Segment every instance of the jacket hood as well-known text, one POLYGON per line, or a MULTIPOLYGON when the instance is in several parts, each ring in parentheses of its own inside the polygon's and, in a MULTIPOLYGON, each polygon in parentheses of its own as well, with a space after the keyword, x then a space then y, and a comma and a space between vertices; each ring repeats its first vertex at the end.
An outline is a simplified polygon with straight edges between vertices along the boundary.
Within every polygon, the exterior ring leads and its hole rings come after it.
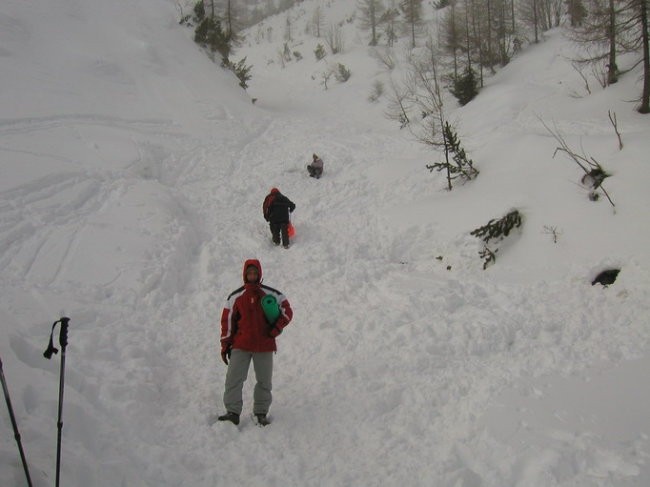
POLYGON ((274 187, 272 189, 271 187, 270 193, 273 194, 278 193, 280 192, 278 188, 274 187))
POLYGON ((262 277, 262 268, 260 263, 258 259, 247 259, 244 264, 243 269, 243 280, 245 284, 248 284, 246 280, 246 271, 249 266, 253 266, 257 268, 259 276, 257 284, 261 283, 262 277))

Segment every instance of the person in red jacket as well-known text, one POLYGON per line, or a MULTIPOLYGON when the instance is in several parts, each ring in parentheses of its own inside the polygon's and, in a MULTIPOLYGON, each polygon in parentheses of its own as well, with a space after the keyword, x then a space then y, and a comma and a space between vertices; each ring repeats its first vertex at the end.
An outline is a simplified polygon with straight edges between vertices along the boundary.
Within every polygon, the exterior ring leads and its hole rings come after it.
POLYGON ((243 271, 244 285, 229 295, 221 317, 221 358, 228 367, 223 398, 226 413, 218 417, 218 421, 229 421, 238 425, 243 405, 242 390, 252 360, 256 378, 254 393, 253 413, 259 425, 269 425, 267 416, 272 400, 272 385, 273 353, 277 351, 276 338, 291 321, 293 313, 289 302, 282 292, 262 284, 262 270, 260 262, 256 259, 245 260, 243 271), (267 321, 261 303, 262 298, 268 294, 274 295, 280 308, 280 314, 275 323, 271 324, 267 321))

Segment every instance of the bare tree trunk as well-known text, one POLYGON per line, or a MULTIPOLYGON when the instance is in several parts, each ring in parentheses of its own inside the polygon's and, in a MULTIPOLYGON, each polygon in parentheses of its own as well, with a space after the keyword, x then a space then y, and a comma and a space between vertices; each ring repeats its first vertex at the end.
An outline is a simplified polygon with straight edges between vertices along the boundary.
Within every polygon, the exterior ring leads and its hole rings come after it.
POLYGON ((372 26, 371 31, 372 29, 372 36, 371 45, 376 47, 377 43, 376 25, 376 20, 374 16, 374 11, 373 13, 372 26))
POLYGON ((232 6, 231 4, 232 0, 227 0, 226 9, 226 17, 227 31, 227 37, 232 39, 233 35, 233 29, 234 31, 233 22, 233 15, 232 6))
POLYGON ((458 50, 462 49, 461 30, 459 27, 457 17, 456 2, 452 1, 449 6, 449 8, 444 15, 442 23, 443 28, 439 31, 443 39, 438 43, 444 47, 444 50, 450 54, 452 58, 453 76, 454 81, 458 76, 458 50))
POLYGON ((534 31, 534 36, 535 40, 534 41, 535 43, 539 43, 538 26, 539 22, 538 17, 538 0, 533 0, 533 9, 534 31))
POLYGON ((492 60, 493 57, 492 52, 492 4, 491 0, 487 0, 487 53, 488 57, 487 62, 490 69, 493 74, 495 73, 492 60))
POLYGON ((321 37, 321 27, 323 20, 323 15, 320 6, 317 6, 313 13, 312 20, 313 26, 315 27, 316 31, 316 37, 319 38, 321 37))
POLYGON ((638 110, 641 113, 645 114, 650 113, 650 55, 649 36, 648 13, 647 2, 644 0, 640 0, 642 36, 643 48, 644 79, 641 105, 638 110))
POLYGON ((471 70, 472 65, 471 54, 470 31, 469 20, 470 10, 470 6, 467 0, 465 2, 465 20, 466 42, 467 64, 468 70, 471 70))
POLYGON ((449 159, 450 147, 444 129, 443 132, 444 150, 446 167, 447 179, 448 189, 450 192, 453 188, 452 184, 451 171, 451 165, 449 159))
POLYGON ((609 45, 609 51, 607 81, 608 85, 615 84, 618 80, 617 76, 616 53, 616 20, 614 0, 609 0, 609 27, 608 31, 609 45))
POLYGON ((453 35, 453 65, 454 79, 456 79, 458 75, 458 58, 457 54, 458 40, 458 32, 456 29, 456 16, 455 3, 452 3, 451 8, 451 20, 453 27, 454 32, 453 35))
POLYGON ((411 36, 412 40, 411 47, 414 48, 416 47, 415 30, 415 22, 411 22, 411 36))
POLYGON ((483 68, 485 61, 484 61, 482 45, 482 39, 479 28, 477 25, 477 8, 472 0, 472 28, 474 35, 474 40, 475 44, 478 48, 479 56, 479 72, 480 86, 483 87, 483 68))
POLYGON ((507 37, 506 33, 505 16, 505 2, 501 2, 499 6, 498 24, 497 31, 497 38, 499 54, 499 58, 501 66, 505 66, 508 62, 507 55, 507 37))

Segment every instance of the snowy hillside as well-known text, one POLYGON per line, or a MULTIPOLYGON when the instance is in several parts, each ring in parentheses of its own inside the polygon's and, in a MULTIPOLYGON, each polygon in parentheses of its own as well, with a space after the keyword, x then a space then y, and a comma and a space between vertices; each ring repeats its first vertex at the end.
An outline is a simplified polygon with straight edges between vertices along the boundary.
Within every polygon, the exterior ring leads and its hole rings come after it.
MULTIPOLYGON (((489 81, 478 97, 464 108, 449 107, 467 150, 481 172, 477 179, 448 192, 443 177, 424 168, 439 157, 384 117, 385 98, 372 105, 367 99, 375 80, 387 79, 368 52, 366 34, 350 21, 355 2, 306 0, 291 11, 294 34, 290 47, 303 57, 280 64, 286 15, 276 15, 253 29, 234 57, 254 65, 248 93, 196 47, 172 0, 2 1, 0 13, 0 355, 34 486, 54 484, 60 357, 43 358, 52 322, 65 315, 71 317, 65 374, 61 480, 66 486, 207 486, 414 485, 452 487, 643 486, 650 484, 650 227, 648 223, 650 119, 633 111, 639 73, 631 72, 612 88, 579 98, 583 85, 565 57, 572 51, 561 30, 550 32, 543 43, 529 47, 489 81), (218 320, 227 295, 241 284, 241 266, 246 258, 261 259, 266 284, 281 289, 291 301, 295 318, 278 340, 270 427, 259 430, 245 416, 239 428, 218 423, 226 367, 220 362, 218 320), (617 207, 589 200, 577 165, 560 152, 541 120, 560 130, 570 145, 597 158, 612 175, 605 185, 617 207), (298 232, 289 251, 273 246, 260 206, 270 187, 277 186, 298 205, 293 218, 298 232), (495 264, 482 270, 481 241, 469 233, 514 208, 524 214, 524 226, 501 247, 495 264), (332 22, 343 21, 344 52, 317 62, 313 52, 319 42, 305 28, 318 3, 332 22), (320 85, 327 63, 342 63, 353 71, 349 82, 320 85), (314 151, 325 159, 325 176, 318 181, 307 177, 305 166, 314 151), (590 285, 597 272, 610 267, 621 268, 618 280, 608 288, 590 285), (616 112, 624 146, 621 151, 607 111, 616 112), (557 229, 556 244, 547 229, 557 229)), ((26 485, 7 409, 0 408, 0 486, 26 485)), ((253 372, 245 385, 245 413, 250 412, 253 372)))

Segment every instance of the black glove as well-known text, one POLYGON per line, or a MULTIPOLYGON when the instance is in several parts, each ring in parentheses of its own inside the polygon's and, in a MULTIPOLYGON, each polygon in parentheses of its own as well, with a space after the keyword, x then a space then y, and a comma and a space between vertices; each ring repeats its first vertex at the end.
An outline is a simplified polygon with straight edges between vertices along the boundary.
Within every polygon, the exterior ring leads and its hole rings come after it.
POLYGON ((227 365, 229 364, 229 360, 231 355, 232 349, 231 347, 225 347, 227 348, 222 348, 221 355, 222 361, 227 365))

